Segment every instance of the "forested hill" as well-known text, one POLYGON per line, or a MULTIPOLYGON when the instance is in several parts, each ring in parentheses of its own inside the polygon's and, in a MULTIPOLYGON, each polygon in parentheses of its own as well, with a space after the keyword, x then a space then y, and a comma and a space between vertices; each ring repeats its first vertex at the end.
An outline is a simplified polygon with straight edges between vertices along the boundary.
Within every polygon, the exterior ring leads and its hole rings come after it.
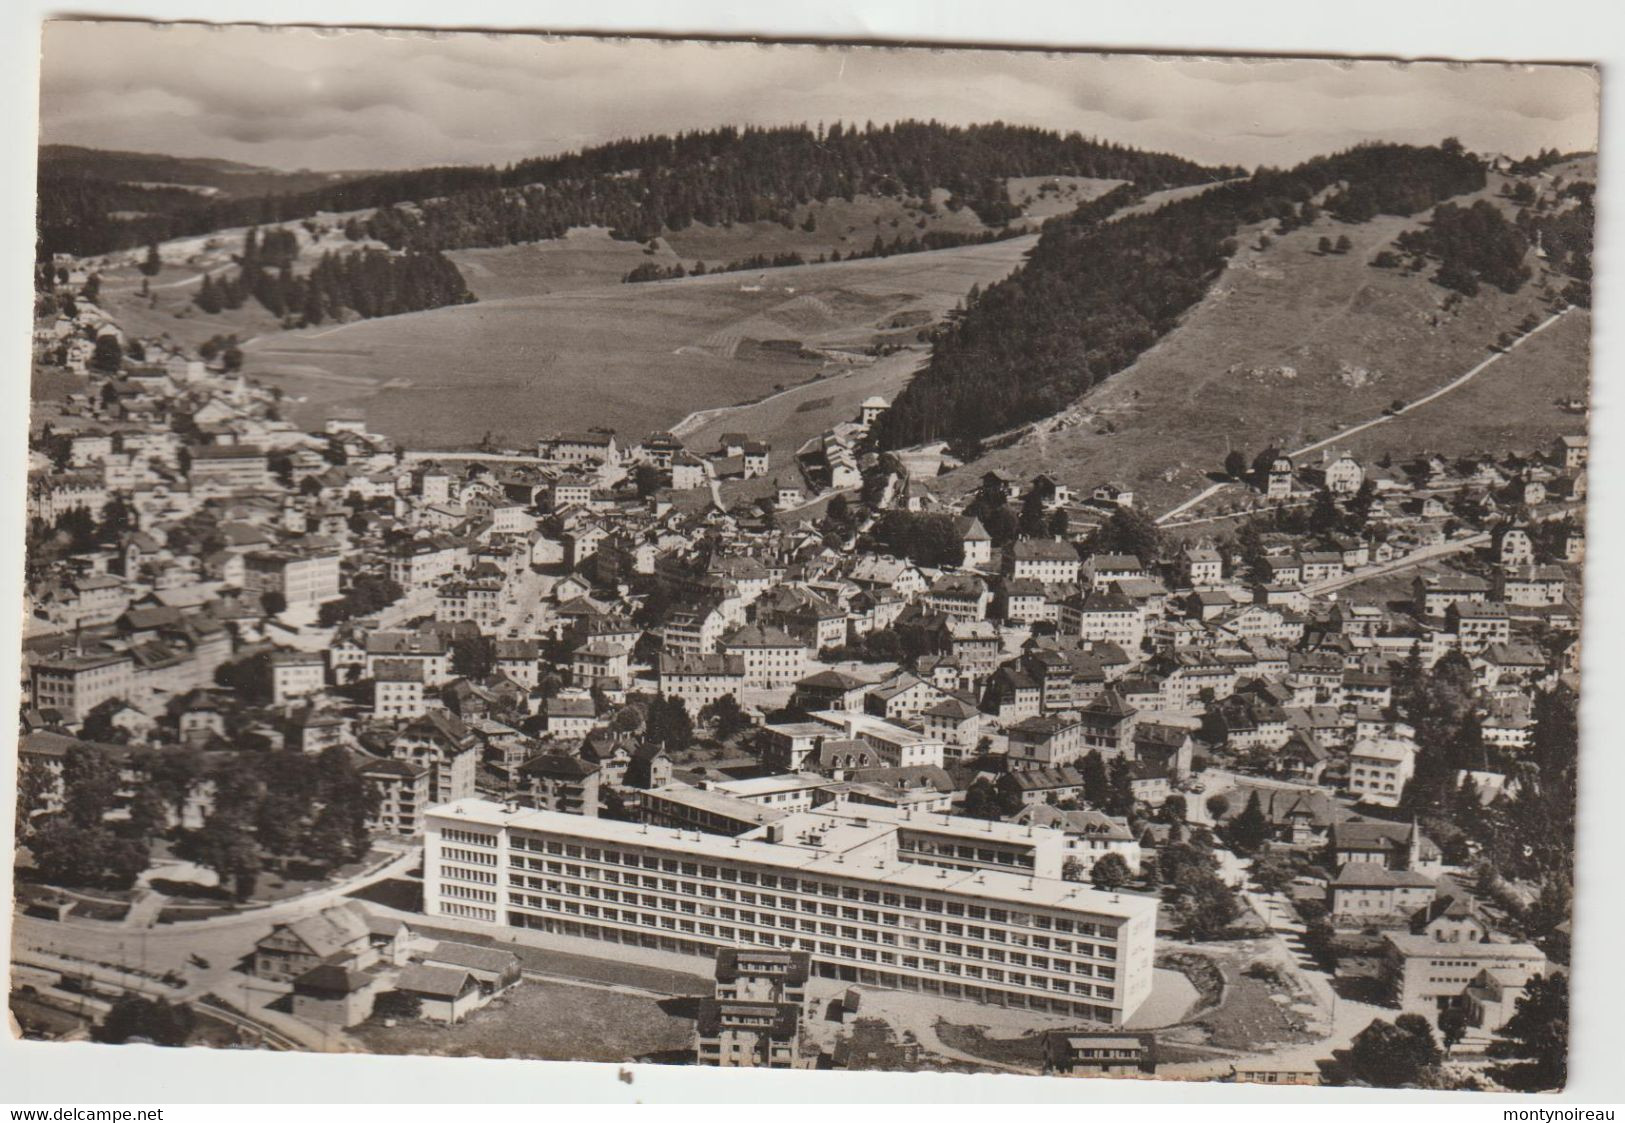
POLYGON ((352 179, 377 173, 366 171, 331 172, 287 171, 218 158, 185 157, 54 144, 46 144, 39 149, 39 164, 42 174, 111 184, 164 185, 194 189, 193 193, 238 198, 311 191, 352 179))
POLYGON ((615 142, 573 153, 496 167, 435 168, 367 176, 310 190, 244 199, 209 199, 165 189, 131 197, 136 188, 87 180, 82 172, 40 169, 42 249, 90 255, 213 230, 302 219, 321 211, 380 210, 353 231, 379 238, 395 248, 434 250, 502 245, 560 236, 572 226, 605 225, 624 237, 642 240, 698 222, 716 225, 763 220, 788 221, 796 205, 862 193, 929 200, 934 188, 950 192, 949 206, 970 206, 989 227, 1001 226, 1018 213, 1006 196, 1007 176, 1066 175, 1132 180, 1148 190, 1206 182, 1240 174, 1233 168, 1207 168, 1184 159, 1041 129, 997 123, 965 127, 904 121, 889 125, 720 129, 615 142), (112 207, 108 197, 117 191, 125 195, 112 207))
POLYGON ((1483 162, 1451 139, 1434 148, 1372 143, 1284 170, 1269 169, 1153 211, 1108 222, 1110 195, 1046 224, 1032 256, 1019 271, 975 297, 938 335, 928 364, 880 419, 876 433, 883 447, 897 448, 943 438, 963 445, 1061 411, 1097 383, 1123 369, 1176 325, 1224 269, 1242 226, 1271 219, 1291 228, 1314 210, 1312 197, 1326 191, 1325 210, 1343 221, 1361 223, 1378 214, 1411 215, 1449 197, 1482 189, 1486 176, 1483 162))

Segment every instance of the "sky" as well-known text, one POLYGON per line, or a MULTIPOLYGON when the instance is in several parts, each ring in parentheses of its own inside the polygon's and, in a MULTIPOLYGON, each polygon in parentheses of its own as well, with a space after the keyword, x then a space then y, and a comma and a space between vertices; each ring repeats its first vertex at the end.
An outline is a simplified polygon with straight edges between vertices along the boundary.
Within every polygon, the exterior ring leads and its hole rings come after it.
POLYGON ((1454 134, 1472 150, 1520 156, 1542 148, 1593 150, 1597 139, 1597 78, 1587 68, 1541 65, 1206 59, 1191 57, 559 39, 520 35, 350 31, 55 21, 43 31, 41 141, 231 160, 292 170, 382 169, 443 164, 500 164, 624 137, 716 126, 933 119, 956 125, 999 120, 1069 131, 1211 163, 1284 166, 1368 139, 1429 143, 1454 134))

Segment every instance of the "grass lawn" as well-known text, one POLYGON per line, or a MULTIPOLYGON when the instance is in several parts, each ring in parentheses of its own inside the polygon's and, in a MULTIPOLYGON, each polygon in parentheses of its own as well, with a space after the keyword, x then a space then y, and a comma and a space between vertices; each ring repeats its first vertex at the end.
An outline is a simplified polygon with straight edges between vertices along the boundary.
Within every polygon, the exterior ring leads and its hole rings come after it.
POLYGON ((650 1059, 682 1064, 692 1044, 693 1021, 686 1000, 656 1000, 554 983, 529 981, 459 1025, 450 1027, 418 1022, 387 1028, 374 1021, 351 1031, 372 1052, 610 1062, 650 1059))
POLYGON ((982 1027, 961 1025, 939 1022, 935 1028, 938 1036, 945 1045, 962 1052, 996 1062, 1019 1066, 1041 1068, 1044 1063, 1043 1033, 1035 1032, 1012 1038, 991 1037, 982 1027))
POLYGON ((408 912, 421 912, 423 907, 423 892, 421 883, 397 878, 391 878, 369 884, 350 892, 348 896, 408 912))
POLYGON ((262 873, 258 880, 251 901, 255 903, 273 902, 299 896, 351 878, 378 864, 391 856, 386 851, 372 849, 360 860, 337 867, 328 877, 301 876, 305 871, 293 867, 289 874, 262 873))

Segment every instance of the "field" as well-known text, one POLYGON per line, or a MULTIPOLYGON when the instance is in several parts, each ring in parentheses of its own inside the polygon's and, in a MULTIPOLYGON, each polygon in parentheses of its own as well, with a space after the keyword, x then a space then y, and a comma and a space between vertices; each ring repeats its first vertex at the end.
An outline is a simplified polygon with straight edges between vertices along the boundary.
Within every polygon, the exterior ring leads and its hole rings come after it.
MULTIPOLYGON (((478 440, 489 431, 497 441, 524 445, 542 434, 600 424, 634 437, 674 424, 692 410, 739 404, 815 378, 847 372, 862 356, 822 357, 810 348, 865 348, 899 320, 932 322, 953 307, 973 284, 987 285, 1012 270, 1032 243, 1030 236, 986 245, 881 259, 633 285, 614 284, 505 298, 402 316, 260 337, 246 346, 248 374, 286 389, 295 400, 294 419, 313 424, 338 405, 364 406, 372 426, 405 442, 444 447, 478 440), (446 410, 446 393, 458 394, 459 409, 446 410)), ((515 251, 491 251, 484 264, 498 276, 498 255, 515 251)), ((519 265, 506 272, 512 285, 519 265)))
POLYGON ((695 223, 681 231, 668 233, 660 240, 688 266, 703 260, 708 266, 723 265, 759 254, 796 252, 809 261, 836 251, 844 257, 855 251, 868 252, 877 236, 887 243, 900 236, 905 240, 933 231, 979 235, 988 229, 969 209, 951 210, 946 206, 947 192, 939 190, 933 194, 933 214, 913 202, 895 198, 858 195, 850 202, 839 198, 803 204, 791 213, 792 226, 766 220, 717 228, 695 223), (803 229, 809 218, 815 229, 803 229))
POLYGON ((617 284, 626 273, 649 260, 667 267, 678 260, 673 252, 650 252, 640 243, 615 240, 602 228, 577 228, 560 239, 499 248, 455 250, 446 254, 460 269, 470 289, 481 302, 617 284))
MULTIPOLYGON (((942 479, 939 486, 952 495, 970 491, 983 472, 997 468, 1025 475, 1047 470, 1082 485, 1117 478, 1134 488, 1139 505, 1158 512, 1201 488, 1232 446, 1254 454, 1267 444, 1295 449, 1380 414, 1392 400, 1413 401, 1455 379, 1489 356, 1489 344, 1529 315, 1549 316, 1542 289, 1565 282, 1540 275, 1513 296, 1491 288, 1445 312, 1446 291, 1422 274, 1372 268, 1368 261, 1404 230, 1417 228, 1427 217, 1384 217, 1353 227, 1326 218, 1260 248, 1257 230, 1245 236, 1228 269, 1181 325, 1140 358, 1034 434, 942 479), (1347 254, 1319 254, 1318 240, 1347 234, 1354 246, 1347 254)), ((1532 446, 1578 423, 1555 408, 1553 398, 1584 395, 1587 375, 1586 315, 1578 312, 1485 371, 1482 377, 1397 423, 1379 425, 1350 442, 1359 454, 1408 453, 1417 447, 1532 446)))
POLYGON ((623 1062, 640 1058, 677 1062, 692 1048, 692 999, 653 1000, 648 998, 550 982, 529 980, 455 1027, 416 1022, 387 1027, 373 1021, 351 1031, 371 1052, 571 1061, 623 1062))
POLYGON ((1043 219, 1070 212, 1082 203, 1095 199, 1128 181, 1071 176, 1031 176, 1027 177, 1011 177, 1006 181, 1007 195, 1011 202, 1022 207, 1026 217, 1041 223, 1043 219), (1054 190, 1045 190, 1046 185, 1052 185, 1054 190))

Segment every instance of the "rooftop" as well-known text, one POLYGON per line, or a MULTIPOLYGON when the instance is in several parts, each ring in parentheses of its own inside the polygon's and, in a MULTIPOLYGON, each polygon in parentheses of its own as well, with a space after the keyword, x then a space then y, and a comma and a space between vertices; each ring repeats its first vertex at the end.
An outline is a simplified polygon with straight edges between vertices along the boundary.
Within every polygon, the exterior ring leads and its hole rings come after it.
POLYGON ((876 842, 893 829, 886 817, 901 814, 882 808, 866 808, 868 824, 862 827, 809 812, 800 813, 818 820, 830 820, 820 843, 796 842, 772 843, 757 839, 730 839, 694 832, 539 810, 506 810, 502 805, 471 797, 438 807, 426 813, 431 829, 469 824, 573 837, 593 842, 634 847, 650 847, 703 859, 729 858, 792 871, 845 877, 899 888, 939 892, 1020 906, 1042 907, 1123 921, 1152 918, 1158 905, 1155 897, 1098 891, 1078 883, 990 870, 966 871, 929 867, 887 858, 876 842), (878 852, 860 856, 862 848, 878 852))

